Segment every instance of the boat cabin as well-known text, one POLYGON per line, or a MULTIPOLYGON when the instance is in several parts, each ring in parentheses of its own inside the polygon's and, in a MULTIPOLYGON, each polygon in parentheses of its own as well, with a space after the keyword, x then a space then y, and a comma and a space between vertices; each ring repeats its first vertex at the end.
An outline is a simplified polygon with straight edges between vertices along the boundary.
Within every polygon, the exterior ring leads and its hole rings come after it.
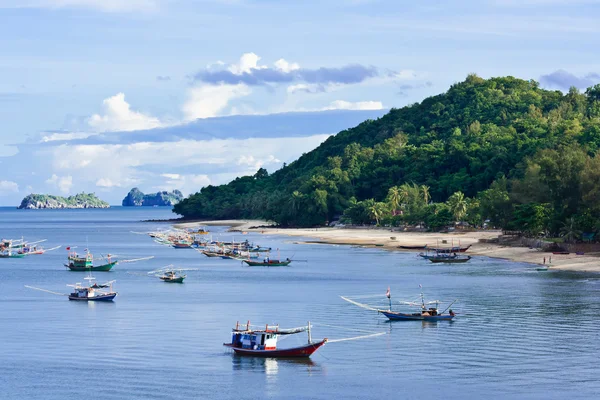
POLYGON ((422 315, 425 316, 436 316, 438 315, 438 311, 437 308, 431 307, 427 310, 423 309, 422 311, 422 315))
POLYGON ((256 350, 276 350, 278 335, 278 326, 270 327, 267 325, 265 331, 241 330, 235 329, 232 333, 232 339, 231 343, 232 347, 256 350))
POLYGON ((89 288, 83 287, 79 285, 74 286, 74 291, 70 296, 81 298, 90 298, 95 296, 95 292, 94 288, 89 288))

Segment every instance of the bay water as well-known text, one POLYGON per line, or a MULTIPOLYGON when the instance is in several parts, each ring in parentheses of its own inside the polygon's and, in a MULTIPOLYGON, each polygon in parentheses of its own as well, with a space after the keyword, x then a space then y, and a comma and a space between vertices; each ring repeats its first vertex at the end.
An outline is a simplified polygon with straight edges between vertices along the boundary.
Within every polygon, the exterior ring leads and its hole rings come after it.
MULTIPOLYGON (((54 252, 17 259, 0 259, 0 398, 203 399, 361 399, 398 398, 433 399, 496 398, 553 399, 566 398, 600 398, 599 359, 600 276, 592 274, 536 271, 533 265, 475 256, 468 264, 440 265, 416 258, 416 253, 386 251, 382 249, 300 243, 300 239, 272 235, 228 233, 224 227, 210 227, 213 239, 242 241, 246 239, 273 248, 272 259, 277 254, 298 260, 286 268, 243 267, 239 261, 208 258, 194 250, 169 248, 155 243, 148 235, 133 233, 168 228, 166 224, 139 221, 174 217, 169 208, 114 208, 103 210, 20 210, 0 207, 0 237, 45 240, 43 247, 64 246, 54 252), (278 324, 284 328, 313 324, 313 338, 343 339, 383 332, 382 336, 327 344, 306 361, 244 358, 232 355, 222 344, 229 341, 232 326, 248 320, 253 324, 278 324), (113 303, 74 303, 63 296, 27 289, 27 285, 68 294, 68 285, 84 281, 85 273, 66 270, 67 246, 88 249, 96 256, 111 254, 122 260, 153 256, 152 260, 118 264, 112 271, 94 273, 99 283, 112 279, 119 294, 113 303), (397 302, 417 299, 422 290, 426 300, 441 299, 444 305, 458 298, 452 309, 459 314, 453 322, 389 322, 382 316, 343 301, 340 295, 353 297, 364 303, 387 307, 386 291, 389 285, 395 310, 409 310, 397 302), (166 284, 147 272, 168 265, 190 269, 184 284, 166 284)), ((280 340, 280 348, 304 344, 307 337, 303 333, 280 340)))

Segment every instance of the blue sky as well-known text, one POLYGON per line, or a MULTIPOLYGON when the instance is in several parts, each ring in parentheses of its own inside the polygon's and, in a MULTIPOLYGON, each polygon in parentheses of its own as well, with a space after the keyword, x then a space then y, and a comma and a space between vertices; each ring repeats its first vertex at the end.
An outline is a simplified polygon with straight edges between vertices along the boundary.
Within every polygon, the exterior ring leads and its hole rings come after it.
POLYGON ((564 90, 573 84, 581 88, 600 82, 600 54, 595 50, 600 36, 600 0, 487 0, 473 1, 325 0, 315 1, 227 0, 0 0, 0 168, 9 173, 0 178, 0 205, 14 205, 30 191, 63 195, 92 190, 115 205, 133 185, 147 191, 178 188, 189 194, 207 183, 218 184, 263 165, 272 171, 318 145, 324 138, 365 118, 377 117, 392 107, 400 107, 444 91, 472 71, 484 77, 507 75, 539 80, 545 87, 564 90), (260 114, 262 120, 245 119, 260 114))

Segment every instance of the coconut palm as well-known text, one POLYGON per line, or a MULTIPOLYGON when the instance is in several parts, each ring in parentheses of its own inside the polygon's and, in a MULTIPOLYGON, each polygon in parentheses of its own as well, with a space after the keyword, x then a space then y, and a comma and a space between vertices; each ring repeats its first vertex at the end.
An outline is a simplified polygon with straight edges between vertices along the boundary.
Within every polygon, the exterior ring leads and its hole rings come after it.
POLYGON ((381 217, 385 214, 386 210, 386 206, 385 203, 380 202, 376 202, 371 205, 369 209, 370 216, 376 220, 376 225, 379 225, 381 217))
POLYGON ((467 211, 467 202, 462 192, 458 191, 453 194, 448 198, 447 203, 456 221, 460 221, 465 215, 467 211))
POLYGON ((397 211, 400 205, 401 201, 401 196, 400 189, 396 186, 394 186, 389 189, 387 199, 394 212, 397 211))
POLYGON ((581 230, 576 229, 576 224, 575 219, 572 217, 566 220, 563 224, 563 226, 560 230, 560 235, 568 242, 572 242, 576 240, 574 239, 580 238, 582 234, 581 230))

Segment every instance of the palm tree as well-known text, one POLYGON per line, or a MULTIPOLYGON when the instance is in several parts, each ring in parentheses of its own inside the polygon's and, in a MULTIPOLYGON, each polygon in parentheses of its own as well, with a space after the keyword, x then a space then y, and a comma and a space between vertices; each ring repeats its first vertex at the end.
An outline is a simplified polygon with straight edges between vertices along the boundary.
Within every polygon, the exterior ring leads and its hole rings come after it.
POLYGON ((376 219, 376 225, 379 225, 380 221, 380 218, 384 215, 386 210, 385 203, 379 202, 374 202, 369 209, 370 214, 372 218, 376 219))
POLYGON ((572 217, 564 221, 563 226, 560 230, 560 235, 565 238, 566 242, 572 242, 578 238, 582 236, 582 231, 577 229, 576 228, 576 223, 573 217, 572 217))
POLYGON ((423 198, 425 204, 426 206, 429 202, 431 198, 430 195, 430 187, 426 185, 421 185, 421 187, 420 187, 423 198))
POLYGON ((467 202, 462 192, 458 191, 453 194, 448 198, 447 203, 450 209, 454 216, 455 220, 459 222, 465 215, 467 211, 467 202))
POLYGON ((387 198, 394 213, 397 211, 400 205, 401 200, 401 196, 400 189, 396 186, 394 186, 389 189, 387 198))

